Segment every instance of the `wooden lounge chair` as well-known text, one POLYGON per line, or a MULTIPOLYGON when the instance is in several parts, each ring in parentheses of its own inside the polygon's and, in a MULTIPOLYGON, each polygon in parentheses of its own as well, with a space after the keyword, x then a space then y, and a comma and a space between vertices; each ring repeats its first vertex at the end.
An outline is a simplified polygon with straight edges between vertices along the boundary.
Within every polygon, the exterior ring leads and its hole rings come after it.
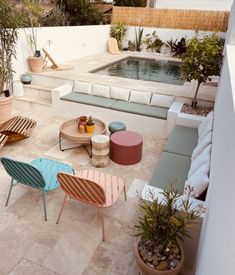
POLYGON ((44 158, 39 158, 34 160, 30 163, 25 162, 6 157, 2 157, 1 162, 6 171, 11 178, 11 184, 6 203, 7 207, 9 200, 11 194, 12 188, 19 183, 26 185, 39 190, 42 192, 43 204, 44 213, 45 221, 47 221, 47 215, 45 197, 45 193, 48 191, 53 190, 59 186, 57 178, 57 173, 61 171, 69 173, 74 173, 73 169, 70 165, 66 164, 56 161, 44 158))
POLYGON ((8 138, 8 136, 4 134, 0 133, 0 149, 3 147, 6 142, 8 138))
POLYGON ((73 70, 74 68, 74 66, 70 64, 57 64, 53 58, 51 56, 45 49, 42 49, 45 55, 45 60, 43 61, 45 61, 44 65, 43 70, 51 70, 49 69, 54 70, 60 71, 69 70, 73 70), (52 64, 52 65, 48 67, 47 64, 49 60, 52 64))
POLYGON ((114 54, 118 54, 122 52, 119 50, 117 40, 114 38, 109 38, 108 43, 108 47, 109 53, 114 54))
POLYGON ((120 194, 124 191, 125 201, 126 199, 126 194, 125 185, 123 179, 112 175, 96 171, 97 170, 84 170, 78 176, 72 175, 65 173, 58 173, 58 180, 60 183, 61 188, 65 194, 63 202, 59 213, 58 218, 56 223, 58 224, 64 207, 66 202, 67 202, 71 199, 73 199, 90 204, 99 208, 101 217, 102 229, 102 234, 103 240, 105 240, 104 225, 104 216, 103 209, 112 206, 117 200, 120 194))
POLYGON ((29 137, 32 131, 36 126, 37 122, 29 118, 20 116, 17 116, 10 119, 3 123, 0 127, 0 133, 2 137, 2 143, 0 137, 0 148, 6 143, 12 142, 27 138, 29 137), (8 137, 4 139, 4 135, 8 137))

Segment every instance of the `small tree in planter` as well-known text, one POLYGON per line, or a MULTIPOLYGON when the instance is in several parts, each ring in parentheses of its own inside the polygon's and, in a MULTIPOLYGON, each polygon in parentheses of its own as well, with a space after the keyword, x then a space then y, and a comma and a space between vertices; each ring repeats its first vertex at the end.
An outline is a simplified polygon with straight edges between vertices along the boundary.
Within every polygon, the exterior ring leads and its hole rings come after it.
POLYGON ((188 82, 195 80, 197 81, 197 86, 193 101, 192 102, 192 107, 196 109, 197 101, 197 97, 198 93, 201 83, 211 80, 211 76, 216 75, 220 75, 220 71, 222 62, 223 45, 219 36, 214 33, 211 35, 207 35, 202 38, 199 37, 198 34, 187 42, 187 50, 185 54, 183 54, 182 59, 181 71, 182 79, 188 82))
POLYGON ((112 25, 110 31, 110 33, 111 37, 112 37, 116 39, 120 50, 122 49, 122 42, 125 35, 127 31, 127 28, 125 24, 121 22, 119 22, 115 25, 112 25))
MULTIPOLYGON (((137 241, 135 244, 134 251, 136 258, 138 264, 143 273, 147 275, 151 274, 177 274, 182 269, 184 262, 184 252, 182 247, 178 241, 184 241, 184 237, 190 237, 188 231, 190 227, 195 221, 201 212, 200 212, 198 208, 191 209, 191 205, 188 198, 184 199, 180 199, 176 189, 172 185, 170 188, 163 191, 163 200, 154 199, 154 195, 150 193, 151 201, 146 201, 140 198, 140 209, 142 214, 139 219, 139 223, 134 226, 137 230, 137 241)), ((187 196, 190 196, 189 191, 187 196)))

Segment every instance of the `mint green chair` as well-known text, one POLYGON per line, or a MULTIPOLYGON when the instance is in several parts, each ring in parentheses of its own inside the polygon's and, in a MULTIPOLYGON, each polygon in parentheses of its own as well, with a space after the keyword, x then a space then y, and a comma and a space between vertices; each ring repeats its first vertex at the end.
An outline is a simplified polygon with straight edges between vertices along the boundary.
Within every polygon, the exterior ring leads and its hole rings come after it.
POLYGON ((7 207, 9 200, 11 194, 12 188, 19 183, 29 186, 36 189, 41 190, 42 194, 43 201, 43 205, 45 221, 47 221, 47 213, 46 208, 45 193, 48 191, 53 190, 59 186, 59 183, 57 179, 57 174, 60 172, 74 173, 73 169, 70 165, 62 163, 57 161, 44 158, 38 158, 29 163, 21 161, 6 157, 2 157, 1 162, 6 171, 11 178, 11 184, 6 203, 7 207))

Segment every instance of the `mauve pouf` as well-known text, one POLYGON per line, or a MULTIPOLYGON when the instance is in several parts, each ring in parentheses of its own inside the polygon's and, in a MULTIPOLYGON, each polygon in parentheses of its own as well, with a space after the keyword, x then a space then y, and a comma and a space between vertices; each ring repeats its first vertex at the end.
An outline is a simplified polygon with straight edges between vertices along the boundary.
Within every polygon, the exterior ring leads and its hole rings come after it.
POLYGON ((137 132, 129 131, 120 131, 113 133, 110 138, 110 156, 111 160, 119 164, 126 165, 134 164, 139 162, 141 160, 142 156, 143 139, 137 132))
POLYGON ((126 126, 123 122, 117 121, 113 121, 115 122, 111 122, 108 127, 108 128, 111 133, 112 134, 118 131, 121 131, 126 130, 126 126))

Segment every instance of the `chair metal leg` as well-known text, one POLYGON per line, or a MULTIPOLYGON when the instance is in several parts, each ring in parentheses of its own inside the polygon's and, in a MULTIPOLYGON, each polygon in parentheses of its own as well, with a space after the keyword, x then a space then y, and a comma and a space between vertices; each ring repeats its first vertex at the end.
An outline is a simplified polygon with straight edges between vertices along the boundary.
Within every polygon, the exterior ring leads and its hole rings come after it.
POLYGON ((7 200, 5 206, 6 208, 8 205, 9 199, 11 194, 12 188, 14 185, 13 183, 14 181, 13 177, 11 180, 11 183, 9 191, 7 198, 7 200))
POLYGON ((45 192, 46 191, 42 190, 43 204, 44 213, 45 221, 47 221, 47 216, 46 203, 45 196, 45 192))
POLYGON ((124 183, 124 195, 125 201, 127 201, 126 188, 124 183))
POLYGON ((67 200, 67 194, 65 194, 63 203, 62 204, 59 214, 57 219, 56 224, 58 224, 62 213, 64 207, 67 200))
POLYGON ((100 210, 101 221, 102 227, 102 240, 105 241, 105 237, 104 224, 104 214, 103 207, 101 207, 100 210))

